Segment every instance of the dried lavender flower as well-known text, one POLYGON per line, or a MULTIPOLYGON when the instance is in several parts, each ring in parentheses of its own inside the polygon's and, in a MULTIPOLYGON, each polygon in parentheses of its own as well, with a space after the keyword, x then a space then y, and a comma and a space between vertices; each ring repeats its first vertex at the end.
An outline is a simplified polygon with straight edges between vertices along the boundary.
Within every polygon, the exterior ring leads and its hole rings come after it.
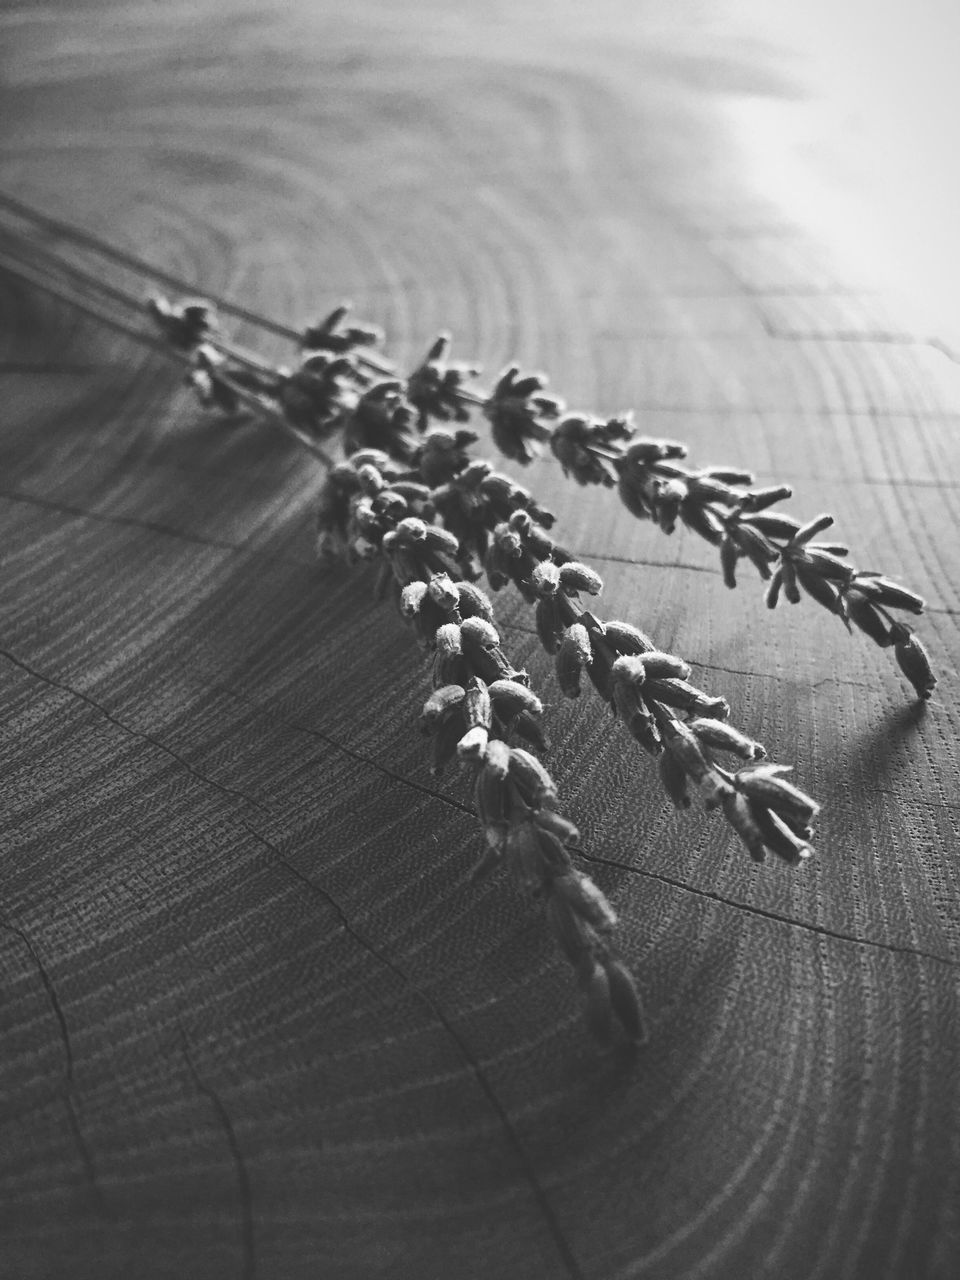
POLYGON ((186 298, 174 303, 158 293, 148 298, 146 304, 147 309, 165 339, 176 349, 190 354, 201 344, 214 335, 219 327, 215 307, 207 300, 186 298))
POLYGON ((551 430, 549 423, 562 413, 562 402, 552 396, 543 394, 547 380, 540 374, 520 374, 519 366, 511 365, 501 375, 483 406, 483 412, 490 422, 494 441, 504 455, 518 462, 527 463, 535 456, 539 444, 550 438, 551 430))
POLYGON ((442 332, 434 342, 423 361, 407 380, 406 395, 420 415, 420 427, 423 431, 431 418, 441 421, 465 422, 470 416, 464 396, 469 384, 480 372, 479 366, 447 361, 451 340, 448 334, 442 332))
POLYGON ((568 698, 581 696, 583 672, 643 749, 658 758, 659 779, 673 805, 686 810, 698 793, 706 810, 719 809, 755 859, 770 851, 792 864, 808 858, 817 803, 784 777, 788 766, 763 763, 764 747, 729 723, 729 704, 690 682, 690 666, 630 623, 601 620, 580 606, 580 596, 601 593, 601 577, 562 548, 550 532, 555 520, 522 485, 470 454, 477 435, 466 428, 427 428, 430 420, 464 422, 471 407, 480 406, 502 453, 527 463, 545 441, 576 483, 616 487, 626 507, 670 534, 680 522, 717 547, 726 583, 735 587, 739 564, 748 560, 767 583, 767 603, 810 596, 885 647, 893 647, 898 663, 921 697, 928 698, 936 682, 923 646, 889 611, 922 612, 921 597, 878 573, 858 571, 847 561, 848 548, 816 538, 834 522, 825 514, 805 523, 772 509, 792 493, 782 484, 756 488, 751 473, 732 467, 692 468, 681 442, 638 437, 630 415, 606 420, 564 413, 543 377, 508 368, 489 394, 471 385, 479 366, 449 363, 449 338, 442 334, 408 380, 376 379, 377 364, 362 353, 378 335, 346 328, 340 308, 311 335, 301 367, 293 373, 212 361, 230 391, 233 372, 259 379, 256 392, 312 432, 341 431, 349 461, 331 470, 321 495, 318 542, 325 555, 379 560, 380 581, 431 657, 434 689, 424 706, 420 724, 431 739, 435 773, 454 763, 472 770, 475 804, 488 846, 475 875, 507 863, 541 902, 561 949, 575 969, 590 1025, 600 1039, 642 1037, 642 1016, 633 980, 610 946, 615 916, 599 889, 570 862, 580 833, 558 810, 557 788, 543 761, 542 703, 504 653, 490 600, 475 583, 483 568, 494 591, 510 583, 534 608, 541 643, 554 657, 559 688, 568 698), (733 772, 720 760, 732 757, 740 764, 733 772))

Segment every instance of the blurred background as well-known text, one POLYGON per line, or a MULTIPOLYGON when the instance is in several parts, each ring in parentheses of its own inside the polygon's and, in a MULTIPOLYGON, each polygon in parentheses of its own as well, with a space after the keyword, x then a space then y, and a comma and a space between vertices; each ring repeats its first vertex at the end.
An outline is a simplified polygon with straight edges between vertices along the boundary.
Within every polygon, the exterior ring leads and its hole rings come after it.
POLYGON ((957 85, 957 61, 960 56, 960 8, 949 0, 838 0, 811 0, 796 4, 758 0, 732 0, 717 7, 730 37, 766 44, 787 83, 795 86, 796 99, 743 101, 731 107, 757 186, 809 224, 865 275, 890 292, 921 336, 938 337, 960 351, 960 322, 957 299, 960 288, 960 148, 955 137, 960 95, 957 85))

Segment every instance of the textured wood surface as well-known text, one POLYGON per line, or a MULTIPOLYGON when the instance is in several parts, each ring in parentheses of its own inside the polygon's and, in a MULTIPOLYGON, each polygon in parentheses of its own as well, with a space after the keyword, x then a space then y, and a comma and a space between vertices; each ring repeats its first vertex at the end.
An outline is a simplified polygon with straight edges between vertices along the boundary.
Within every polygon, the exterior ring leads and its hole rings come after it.
POLYGON ((898 335, 798 226, 748 191, 717 107, 727 92, 778 92, 760 56, 731 57, 671 5, 539 5, 114 4, 93 0, 3 12, 0 187, 272 316, 301 322, 346 295, 389 332, 392 353, 407 361, 444 325, 492 370, 511 356, 547 369, 570 404, 613 412, 634 405, 647 429, 689 441, 695 459, 743 464, 796 486, 798 512, 834 511, 859 563, 900 574, 930 599, 923 632, 943 679, 935 701, 919 715, 891 662, 810 605, 768 616, 755 583, 726 593, 709 550, 684 534, 668 540, 537 463, 528 481, 559 513, 567 541, 604 571, 607 606, 695 662, 700 676, 825 805, 816 861, 797 871, 752 864, 719 820, 672 813, 642 759, 593 702, 562 703, 517 599, 500 601, 512 647, 547 691, 555 773, 584 836, 591 871, 621 910, 623 949, 642 986, 653 1037, 633 1065, 600 1054, 585 1034, 569 976, 531 908, 505 879, 469 888, 479 839, 462 786, 432 780, 414 722, 426 675, 407 631, 372 599, 369 577, 318 573, 310 545, 317 468, 274 432, 226 427, 196 410, 170 365, 0 274, 1 782, 0 888, 0 1274, 21 1280, 45 1277, 517 1278, 946 1278, 959 1274, 958 1098, 957 489, 960 419, 926 349, 898 335))

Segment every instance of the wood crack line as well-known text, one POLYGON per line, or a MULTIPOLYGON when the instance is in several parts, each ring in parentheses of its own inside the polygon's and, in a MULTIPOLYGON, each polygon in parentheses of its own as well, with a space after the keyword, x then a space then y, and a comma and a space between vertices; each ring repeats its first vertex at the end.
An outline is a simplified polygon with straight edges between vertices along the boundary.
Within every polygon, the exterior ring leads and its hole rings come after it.
MULTIPOLYGON (((623 565, 627 567, 665 569, 678 569, 686 571, 698 572, 720 577, 721 570, 713 566, 681 561, 664 561, 646 558, 629 557, 599 552, 577 552, 580 559, 588 563, 592 560, 604 561, 623 565)), ((925 604, 924 612, 930 612, 953 614, 960 611, 944 606, 925 604)))
POLYGON ((265 547, 254 545, 254 534, 239 543, 221 538, 208 537, 154 521, 143 520, 133 516, 113 515, 98 512, 71 504, 58 502, 22 492, 0 490, 0 500, 17 502, 81 519, 85 519, 115 527, 140 529, 195 546, 201 546, 268 560, 298 569, 309 567, 309 562, 278 552, 271 551, 265 547))
MULTIPOLYGON (((811 932, 819 933, 866 947, 914 955, 957 967, 950 958, 873 939, 855 937, 792 917, 785 916, 746 904, 700 888, 687 882, 601 856, 587 854, 578 848, 577 853, 587 861, 614 867, 644 878, 649 878, 696 897, 701 897, 735 909, 811 932)), ((472 818, 478 816, 473 808, 442 793, 433 790, 385 767, 324 733, 282 718, 281 723, 287 728, 317 738, 348 757, 375 769, 382 774, 404 785, 411 787, 472 818)), ((225 693, 258 710, 258 704, 226 686, 217 686, 225 693)), ((257 832, 252 833, 259 839, 263 839, 257 832)))
POLYGON ((115 526, 138 528, 157 533, 196 545, 237 552, 245 549, 242 545, 223 539, 211 538, 189 533, 161 523, 137 518, 132 516, 110 515, 74 505, 43 498, 19 491, 0 490, 0 499, 32 506, 81 519, 86 519, 115 526))
POLYGON ((670 561, 645 558, 624 556, 608 553, 589 551, 579 551, 578 558, 584 561, 597 560, 625 565, 630 567, 676 569, 709 574, 719 576, 720 570, 712 566, 678 560, 670 561))
POLYGON ((622 862, 577 850, 586 861, 615 868, 645 879, 649 879, 731 908, 745 914, 787 925, 807 932, 864 947, 929 960, 954 969, 960 969, 960 963, 949 957, 919 949, 850 934, 726 897, 714 891, 696 888, 681 880, 622 862))
POLYGON ((69 1029, 55 985, 39 953, 27 933, 4 914, 0 914, 0 925, 19 939, 31 958, 43 985, 50 1007, 58 1026, 64 1057, 64 1073, 63 1096, 72 1135, 97 1207, 101 1214, 106 1214, 106 1207, 96 1175, 95 1165, 80 1126, 76 1103, 76 1090, 74 1078, 74 1057, 69 1029))
MULTIPOLYGON (((682 881, 614 860, 579 852, 586 860, 614 867, 642 877, 652 879, 694 896, 712 900, 735 909, 781 922, 803 930, 821 933, 862 946, 915 955, 950 965, 955 965, 949 958, 876 940, 831 932, 823 927, 793 917, 783 916, 730 899, 682 881)), ((360 763, 372 768, 402 785, 418 791, 463 814, 476 818, 475 810, 461 802, 421 784, 384 766, 324 733, 284 719, 284 726, 322 741, 333 749, 360 763)), ((243 793, 223 786, 199 772, 161 743, 122 724, 87 696, 62 683, 43 676, 5 650, 0 649, 0 654, 36 678, 73 695, 90 704, 127 733, 143 738, 169 755, 199 780, 216 789, 236 796, 265 812, 270 812, 243 793)), ((256 703, 223 686, 219 686, 225 692, 256 709, 256 703)))
MULTIPOLYGON (((688 662, 693 667, 704 670, 720 672, 752 678, 777 680, 784 684, 813 689, 825 684, 839 684, 876 693, 876 686, 862 681, 851 680, 845 677, 829 675, 821 677, 811 685, 803 680, 773 673, 746 669, 733 668, 690 658, 688 662)), ((511 621, 502 621, 498 623, 501 630, 507 630, 533 636, 538 636, 536 629, 525 624, 511 621)))
POLYGON ((571 1280, 585 1280, 583 1271, 561 1227, 560 1222, 539 1179, 530 1157, 506 1109, 477 1058, 437 1001, 425 991, 387 954, 362 934, 352 923, 343 908, 331 892, 302 872, 282 854, 276 845, 244 821, 242 824, 255 839, 263 845, 289 874, 313 893, 321 897, 334 912, 344 930, 358 945, 397 977, 401 982, 423 1005, 453 1042, 473 1075, 480 1089, 497 1118, 526 1178, 538 1208, 571 1280))
MULTIPOLYGON (((475 811, 469 806, 391 769, 372 758, 350 747, 321 730, 281 717, 277 717, 279 723, 286 728, 323 742, 342 754, 377 771, 384 776, 434 799, 471 817, 475 817, 475 811)), ((263 711, 262 705, 227 685, 218 684, 212 687, 259 713, 263 711)))
POLYGON ((239 1201, 240 1230, 242 1257, 242 1280, 254 1280, 256 1273, 256 1260, 252 1193, 248 1174, 233 1124, 226 1108, 216 1091, 202 1079, 191 1057, 184 1028, 178 1019, 183 1055, 196 1088, 209 1100, 215 1111, 226 1138, 236 1172, 239 1201))
POLYGON ((268 809, 242 791, 217 782, 203 773, 172 749, 150 734, 131 728, 90 696, 60 680, 41 673, 6 649, 0 648, 0 655, 33 678, 49 686, 76 698, 95 710, 111 724, 130 736, 145 742, 162 752, 173 760, 199 781, 225 794, 239 799, 264 813, 269 813, 268 809))

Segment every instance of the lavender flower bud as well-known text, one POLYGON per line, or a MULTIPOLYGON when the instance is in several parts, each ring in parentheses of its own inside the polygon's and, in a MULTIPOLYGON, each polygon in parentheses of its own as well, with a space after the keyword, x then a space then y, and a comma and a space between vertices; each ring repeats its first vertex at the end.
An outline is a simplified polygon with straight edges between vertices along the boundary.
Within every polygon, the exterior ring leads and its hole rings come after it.
POLYGON ((543 705, 540 699, 528 688, 511 680, 496 680, 489 685, 488 690, 496 714, 504 721, 508 721, 523 711, 533 715, 540 715, 543 711, 543 705))
MULTIPOLYGON (((804 562, 823 578, 846 585, 854 578, 854 569, 839 556, 833 553, 820 544, 809 544, 806 548, 804 554, 804 562)), ((920 600, 912 593, 907 593, 914 600, 920 600)))
POLYGON ((718 771, 703 750, 698 739, 686 724, 674 719, 665 732, 665 746, 681 765, 692 782, 696 784, 702 793, 705 807, 711 809, 722 803, 732 787, 718 771))
POLYGON ((857 574, 854 584, 871 599, 884 606, 895 609, 902 609, 918 615, 924 611, 924 599, 917 594, 883 576, 870 574, 857 574))
POLYGON ((663 532, 669 534, 674 532, 681 505, 687 495, 687 488, 685 483, 678 479, 671 479, 665 482, 660 482, 656 492, 655 513, 658 522, 663 532))
POLYGON ((574 912, 587 922, 595 931, 602 933, 612 931, 617 922, 617 918, 605 896, 589 877, 572 868, 552 881, 552 890, 569 903, 574 912))
POLYGON ((737 585, 736 578, 736 566, 740 556, 740 552, 730 533, 725 533, 720 543, 720 561, 724 584, 731 589, 735 589, 737 585))
POLYGON ((576 623, 566 629, 556 655, 555 666, 558 683, 564 695, 573 698, 580 696, 582 671, 592 660, 592 651, 588 632, 582 624, 576 623))
POLYGON ((603 624, 603 633, 605 638, 618 654, 627 655, 656 651, 656 646, 650 638, 637 628, 630 624, 618 621, 609 621, 603 624))
POLYGON ((723 798, 721 804, 724 815, 729 824, 739 836, 751 857, 756 863, 765 861, 766 848, 763 834, 757 822, 750 804, 743 795, 731 789, 723 798))
POLYGON ((549 894, 546 904, 546 916, 563 954, 570 964, 576 967, 582 962, 590 944, 590 940, 583 922, 576 916, 569 904, 561 897, 549 894))
POLYGON ((691 673, 689 665, 684 661, 673 655, 658 651, 642 654, 640 660, 647 677, 658 679, 669 678, 688 679, 691 673))
POLYGON ((642 438, 632 442, 625 452, 624 460, 628 467, 634 468, 642 467, 671 458, 684 458, 688 452, 686 446, 677 442, 642 438))
POLYGON ((407 619, 412 619, 418 614, 427 592, 427 584, 421 581, 410 583, 402 589, 400 600, 400 610, 403 617, 407 619))
POLYGON ((845 598, 848 618, 880 647, 888 647, 894 643, 889 625, 863 593, 857 588, 852 588, 846 593, 845 598))
POLYGON ((676 808, 684 810, 691 807, 692 801, 688 787, 688 777, 686 771, 678 759, 671 751, 667 750, 660 755, 658 763, 661 781, 668 796, 676 808))
POLYGON ((647 671, 641 656, 619 656, 614 662, 611 668, 611 676, 615 689, 619 684, 627 687, 638 688, 646 683, 647 671))
POLYGON ((545 651, 550 654, 556 654, 561 645, 565 629, 559 610, 556 595, 543 595, 536 601, 535 620, 538 637, 545 651))
POLYGON ((508 775, 511 753, 511 748, 505 743, 498 739, 491 739, 485 755, 484 767, 500 778, 505 779, 508 775))
POLYGON ((806 825, 812 822, 821 808, 817 802, 779 775, 789 767, 774 765, 759 765, 752 768, 740 770, 735 776, 733 785, 750 799, 762 803, 765 807, 774 809, 806 825))
POLYGON ((578 847, 580 843, 580 832, 574 824, 557 812, 548 808, 541 808, 534 816, 535 825, 549 832, 554 836, 565 846, 578 847))
POLYGON ((784 499, 791 497, 793 492, 789 486, 777 486, 752 490, 740 497, 740 509, 745 512, 758 513, 784 499))
POLYGON ((645 690, 646 696, 671 706, 703 716, 719 719, 726 719, 730 711, 729 703, 722 697, 709 695, 684 680, 670 678, 668 679, 650 679, 645 690))
POLYGON ((495 627, 484 618, 474 616, 463 620, 459 629, 464 641, 473 648, 486 649, 492 649, 498 646, 500 642, 500 637, 495 627))
POLYGON ((768 538, 778 538, 790 541, 801 527, 800 522, 792 517, 786 515, 763 512, 765 513, 748 516, 740 521, 741 524, 748 524, 757 529, 768 538))
POLYGON ((493 605, 483 591, 470 582, 458 582, 456 586, 459 610, 464 619, 471 617, 481 617, 492 624, 494 617, 493 605))
POLYGON ((688 727, 704 746, 729 752, 747 761, 757 760, 765 756, 765 750, 762 745, 754 741, 733 727, 716 719, 705 718, 688 721, 688 727))
POLYGON ((766 606, 770 609, 774 609, 778 602, 781 589, 784 579, 784 573, 782 565, 773 572, 768 586, 765 597, 766 606))
POLYGON ((913 686, 919 698, 926 701, 930 698, 937 683, 937 678, 933 672, 929 656, 921 642, 914 635, 909 634, 906 639, 898 641, 895 646, 895 656, 903 673, 913 686))
POLYGON ((779 552, 762 533, 748 524, 734 523, 731 527, 731 535, 736 542, 740 551, 747 556, 764 579, 769 579, 771 575, 770 563, 778 559, 779 552))
POLYGON ((435 641, 437 652, 444 655, 458 655, 462 652, 461 645, 461 626, 454 623, 445 623, 436 630, 435 641))
POLYGON ((448 613, 458 609, 460 597, 457 586, 447 574, 434 574, 427 587, 431 599, 442 610, 448 613))
POLYGON ((438 526, 430 525, 425 527, 424 540, 427 547, 432 550, 447 554, 455 558, 459 551, 459 541, 451 532, 438 526))
POLYGON ((641 1002, 632 976, 626 967, 619 960, 608 957, 605 963, 609 986, 610 1003, 614 1014, 627 1038, 635 1042, 642 1042, 646 1037, 641 1002))
POLYGON ((593 595, 599 594, 602 590, 603 584, 601 577, 593 570, 587 566, 575 561, 568 561, 561 566, 559 572, 559 583, 570 595, 581 591, 593 595))
POLYGON ((600 1044, 609 1044, 613 1037, 614 1025, 609 979, 605 970, 600 964, 594 962, 588 974, 580 981, 585 993, 585 1017, 591 1032, 600 1044))
POLYGON ((662 748, 661 737, 654 716, 643 699, 639 687, 627 668, 622 667, 618 670, 618 663, 633 661, 637 659, 618 659, 613 668, 611 684, 614 706, 631 734, 650 755, 658 756, 662 748))
POLYGON ((782 578, 783 593, 789 603, 798 604, 800 600, 800 592, 798 587, 794 563, 791 558, 784 556, 781 561, 778 571, 782 578))
POLYGON ((533 809, 555 806, 557 798, 555 785, 550 775, 540 761, 522 748, 515 747, 509 749, 509 777, 516 785, 524 801, 533 809))
POLYGON ((792 547, 800 547, 811 541, 817 534, 832 526, 834 522, 834 517, 828 514, 823 514, 816 517, 800 528, 792 537, 791 542, 792 547))
POLYGON ((561 580, 561 569, 551 561, 543 561, 534 567, 530 580, 532 585, 537 594, 544 597, 553 596, 558 592, 561 580))
MULTIPOLYGON (((492 724, 492 712, 491 695, 486 685, 474 676, 466 687, 464 702, 464 711, 465 721, 469 728, 482 728, 489 731, 492 724)), ((484 750, 487 745, 484 741, 484 750)))
POLYGON ((478 760, 482 758, 487 747, 489 738, 489 733, 487 728, 480 725, 474 725, 459 739, 456 749, 460 760, 478 760))
POLYGON ((466 694, 465 689, 459 685, 446 685, 434 690, 425 703, 421 715, 421 725, 423 732, 428 733, 433 731, 441 720, 445 719, 451 712, 463 704, 466 694))
POLYGON ((837 589, 814 569, 801 561, 796 561, 793 566, 798 582, 808 594, 829 611, 843 616, 844 612, 843 597, 838 593, 837 589))
POLYGON ((457 756, 459 743, 464 733, 463 715, 458 711, 440 721, 433 736, 433 764, 430 772, 436 777, 440 776, 447 764, 457 756))
POLYGON ((408 546, 425 541, 428 527, 424 521, 416 517, 408 517, 398 523, 395 531, 399 544, 408 546))
POLYGON ((750 808, 761 832, 765 846, 771 850, 789 864, 794 865, 812 856, 813 850, 808 841, 796 835, 790 828, 782 816, 751 801, 750 808))
POLYGON ((534 895, 542 892, 545 879, 541 847, 533 826, 529 821, 523 820, 511 824, 507 832, 506 853, 514 864, 524 886, 534 895))

